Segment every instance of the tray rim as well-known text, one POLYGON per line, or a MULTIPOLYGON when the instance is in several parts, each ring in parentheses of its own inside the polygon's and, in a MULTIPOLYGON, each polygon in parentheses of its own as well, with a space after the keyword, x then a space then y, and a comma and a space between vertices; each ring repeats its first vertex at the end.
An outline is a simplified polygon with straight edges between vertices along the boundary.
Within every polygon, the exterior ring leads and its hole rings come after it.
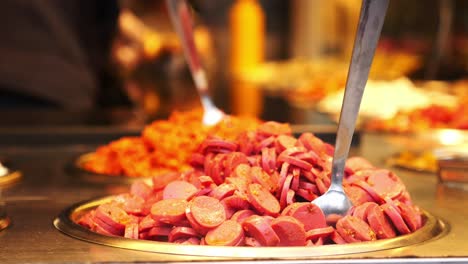
POLYGON ((54 219, 53 224, 60 232, 77 239, 97 244, 118 248, 165 254, 192 256, 214 257, 244 259, 288 259, 328 257, 343 257, 356 254, 366 253, 387 250, 412 246, 434 240, 444 236, 449 232, 450 228, 448 223, 424 210, 422 210, 425 223, 423 227, 411 234, 399 236, 395 238, 378 240, 376 241, 355 243, 340 245, 328 245, 313 247, 251 247, 183 245, 174 243, 132 239, 121 237, 114 237, 102 235, 89 230, 72 221, 85 212, 113 199, 115 196, 111 195, 88 200, 77 203, 65 209, 54 219))

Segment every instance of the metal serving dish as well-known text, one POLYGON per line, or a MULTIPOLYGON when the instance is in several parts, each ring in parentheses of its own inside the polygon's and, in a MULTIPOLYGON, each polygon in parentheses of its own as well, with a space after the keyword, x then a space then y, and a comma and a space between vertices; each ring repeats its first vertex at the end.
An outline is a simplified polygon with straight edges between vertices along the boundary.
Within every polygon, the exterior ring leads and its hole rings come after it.
POLYGON ((21 178, 21 174, 18 170, 14 169, 8 161, 4 159, 0 158, 0 191, 2 187, 3 188, 7 187, 16 182, 21 178))
POLYGON ((439 238, 448 232, 448 225, 428 212, 424 210, 424 227, 411 234, 405 235, 390 239, 341 245, 328 245, 313 247, 228 247, 216 246, 184 245, 164 242, 160 242, 144 240, 137 240, 120 237, 114 237, 102 235, 91 231, 75 223, 76 220, 85 213, 114 198, 111 196, 83 202, 71 206, 63 211, 54 221, 54 226, 62 232, 72 237, 82 240, 103 245, 120 248, 158 253, 194 256, 219 257, 232 258, 253 258, 257 259, 326 257, 335 256, 345 256, 349 254, 363 253, 384 250, 400 248, 411 246, 439 238))
POLYGON ((82 180, 92 183, 103 184, 130 184, 137 180, 146 179, 151 180, 151 177, 131 177, 123 175, 117 175, 101 174, 89 171, 85 169, 83 164, 88 160, 89 160, 93 152, 89 152, 80 155, 73 160, 67 169, 74 177, 78 177, 82 180))

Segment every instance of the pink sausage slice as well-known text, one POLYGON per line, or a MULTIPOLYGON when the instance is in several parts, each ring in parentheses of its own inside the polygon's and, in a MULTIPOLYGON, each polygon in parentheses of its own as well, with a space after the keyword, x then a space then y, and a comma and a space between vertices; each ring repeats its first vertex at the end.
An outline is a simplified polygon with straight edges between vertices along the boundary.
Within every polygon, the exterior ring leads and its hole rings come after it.
POLYGON ((299 202, 301 203, 296 202, 288 206, 288 207, 283 210, 288 212, 285 214, 291 216, 295 218, 304 225, 305 232, 312 229, 323 228, 327 226, 325 216, 321 210, 317 205, 307 202, 299 202))
POLYGON ((138 239, 139 237, 139 227, 137 223, 131 223, 126 226, 124 234, 124 237, 134 239, 138 239))
POLYGON ((271 225, 272 228, 280 239, 278 246, 306 246, 306 235, 303 224, 293 217, 289 216, 280 216, 272 220, 271 225))
POLYGON ((395 230, 380 207, 381 206, 375 206, 371 208, 370 208, 368 213, 367 215, 367 219, 370 226, 375 232, 378 238, 381 239, 391 238, 396 236, 395 230))
POLYGON ((354 208, 352 215, 365 221, 367 220, 367 217, 370 210, 371 209, 378 206, 379 205, 374 202, 366 202, 354 208))
POLYGON ((236 221, 241 224, 249 217, 256 214, 255 213, 255 212, 251 210, 247 209, 243 209, 245 210, 240 210, 234 213, 230 219, 236 221))
POLYGON ((266 214, 268 215, 275 216, 279 214, 280 210, 280 204, 276 198, 266 188, 261 185, 256 183, 253 183, 248 186, 248 190, 247 194, 250 202, 253 207, 262 214, 266 214))
POLYGON ((387 203, 380 205, 384 212, 390 219, 400 234, 407 234, 411 232, 410 230, 404 221, 402 217, 398 211, 391 205, 387 203))
POLYGON ((180 173, 174 172, 168 172, 170 173, 161 174, 152 178, 153 185, 153 189, 157 191, 158 190, 162 190, 167 184, 180 178, 180 173))
POLYGON ((381 197, 388 197, 393 199, 397 197, 404 191, 405 187, 395 174, 385 169, 379 169, 372 172, 367 179, 367 183, 372 186, 381 197))
POLYGON ((353 216, 347 215, 341 219, 336 223, 338 233, 342 236, 344 240, 350 243, 355 242, 376 240, 376 234, 365 221, 353 216))
POLYGON ((151 215, 154 220, 169 224, 176 225, 185 219, 185 212, 187 205, 188 207, 188 202, 184 199, 168 199, 164 200, 161 200, 155 203, 151 208, 151 215))
POLYGON ((125 228, 125 224, 131 221, 129 216, 123 209, 112 204, 103 204, 99 206, 98 206, 95 213, 95 218, 98 218, 105 223, 114 229, 118 230, 119 234, 121 232, 123 233, 125 228))
POLYGON ((232 195, 236 190, 236 186, 232 184, 226 183, 222 183, 211 191, 209 195, 210 196, 219 200, 221 200, 227 197, 232 195))
POLYGON ((142 180, 138 180, 133 183, 130 188, 130 193, 134 195, 139 196, 145 200, 151 196, 153 190, 152 187, 151 187, 142 180))
POLYGON ((279 244, 280 239, 272 228, 267 219, 263 217, 257 215, 253 215, 247 218, 246 218, 242 225, 243 228, 248 235, 253 238, 257 241, 263 246, 275 246, 279 244))
POLYGON ((308 240, 312 240, 314 241, 318 239, 318 238, 322 238, 329 237, 335 230, 333 227, 329 226, 325 227, 312 229, 306 232, 306 239, 308 240))
POLYGON ((401 214, 402 217, 407 225, 410 229, 412 231, 414 231, 418 229, 422 226, 422 218, 420 213, 412 206, 407 205, 403 203, 398 203, 397 205, 400 210, 401 214))
POLYGON ((227 220, 217 227, 208 231, 205 237, 205 241, 207 245, 226 246, 232 246, 237 245, 240 241, 244 239, 244 232, 242 226, 238 222, 231 220, 227 220))
POLYGON ((187 200, 189 199, 198 192, 198 189, 192 184, 188 182, 184 181, 174 181, 172 182, 171 182, 164 188, 163 193, 163 199, 183 199, 187 200))
POLYGON ((330 235, 330 239, 336 244, 345 244, 347 243, 337 231, 336 230, 330 235))
POLYGON ((194 229, 190 227, 174 227, 170 232, 168 235, 168 240, 169 242, 173 242, 180 239, 187 239, 192 237, 196 237, 199 235, 198 234, 195 229, 194 229))
POLYGON ((224 207, 218 199, 212 197, 206 196, 199 196, 191 200, 190 206, 190 210, 193 217, 196 222, 203 227, 209 228, 213 228, 218 226, 226 220, 226 213, 224 207))

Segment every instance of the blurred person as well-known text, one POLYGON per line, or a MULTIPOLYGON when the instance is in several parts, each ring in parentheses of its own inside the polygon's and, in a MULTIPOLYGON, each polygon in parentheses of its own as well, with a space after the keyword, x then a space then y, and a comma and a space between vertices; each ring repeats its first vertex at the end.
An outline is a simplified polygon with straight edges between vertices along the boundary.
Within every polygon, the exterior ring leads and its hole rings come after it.
POLYGON ((97 1, 73 0, 3 0, 0 5, 0 107, 48 107, 73 110, 82 110, 113 105, 127 104, 128 100, 120 88, 120 84, 112 68, 110 53, 113 39, 117 31, 117 24, 120 8, 117 0, 101 0, 97 1))

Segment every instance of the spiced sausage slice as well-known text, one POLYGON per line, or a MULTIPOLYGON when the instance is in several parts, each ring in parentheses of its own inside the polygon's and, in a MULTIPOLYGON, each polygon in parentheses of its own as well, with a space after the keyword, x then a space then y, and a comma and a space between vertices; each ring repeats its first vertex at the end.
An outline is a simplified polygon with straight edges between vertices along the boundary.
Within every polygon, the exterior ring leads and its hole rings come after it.
POLYGON ((370 226, 376 233, 377 237, 380 239, 392 238, 396 236, 396 232, 395 232, 394 228, 387 217, 383 212, 381 207, 379 206, 374 206, 369 209, 367 216, 367 219, 370 226))
POLYGON ((237 222, 233 220, 227 220, 217 227, 208 231, 205 237, 205 241, 207 245, 229 246, 233 246, 238 245, 240 241, 244 239, 244 232, 242 226, 237 222))
POLYGON ((354 216, 346 215, 346 216, 337 221, 336 228, 338 232, 343 238, 343 239, 349 243, 355 242, 366 241, 376 240, 376 234, 365 221, 354 216))
POLYGON ((279 238, 280 240, 277 246, 306 246, 306 235, 303 224, 298 221, 298 220, 291 216, 280 216, 271 221, 271 226, 279 238))
POLYGON ((188 202, 184 199, 167 199, 165 200, 161 200, 155 203, 151 208, 151 215, 154 220, 169 224, 176 225, 181 222, 185 219, 185 212, 187 205, 188 207, 188 202))
POLYGON ((266 188, 261 185, 256 183, 253 183, 248 186, 248 190, 247 192, 249 200, 252 206, 259 212, 263 214, 274 216, 278 215, 280 211, 280 204, 273 194, 270 193, 266 188))
POLYGON ((253 238, 262 246, 275 246, 279 244, 280 239, 270 225, 269 220, 264 217, 256 215, 252 215, 244 220, 243 225, 242 223, 243 228, 248 235, 253 238))
POLYGON ((217 199, 212 197, 206 196, 199 196, 194 198, 193 198, 190 204, 190 210, 193 217, 196 222, 200 225, 207 228, 213 228, 218 226, 226 220, 226 214, 225 209, 221 202, 217 199))
POLYGON ((295 218, 303 224, 305 231, 310 231, 308 230, 319 228, 323 228, 327 226, 325 216, 320 208, 316 205, 309 202, 298 202, 291 204, 282 211, 287 213, 284 214, 291 216, 295 218))

